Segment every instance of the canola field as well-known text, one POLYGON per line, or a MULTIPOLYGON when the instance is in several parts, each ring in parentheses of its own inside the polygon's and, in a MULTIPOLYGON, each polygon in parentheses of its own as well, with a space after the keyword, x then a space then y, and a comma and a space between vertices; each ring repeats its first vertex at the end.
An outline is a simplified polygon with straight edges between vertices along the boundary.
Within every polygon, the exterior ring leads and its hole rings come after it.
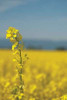
MULTIPOLYGON (((67 100, 67 96, 66 98, 67 92, 67 51, 62 52, 60 51, 39 51, 30 50, 22 52, 22 57, 23 59, 23 55, 26 53, 29 58, 26 62, 24 68, 24 81, 25 87, 24 85, 25 91, 25 100, 67 100)), ((16 76, 17 78, 16 71, 16 63, 12 61, 13 57, 12 52, 11 50, 0 50, 0 100, 12 100, 10 99, 11 95, 10 92, 13 87, 16 83, 16 76)))

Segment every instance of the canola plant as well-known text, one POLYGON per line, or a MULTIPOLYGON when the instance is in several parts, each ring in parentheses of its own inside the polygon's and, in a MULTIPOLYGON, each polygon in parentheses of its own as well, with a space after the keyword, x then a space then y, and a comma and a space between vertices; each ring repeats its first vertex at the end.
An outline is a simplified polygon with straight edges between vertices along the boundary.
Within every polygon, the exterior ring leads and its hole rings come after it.
POLYGON ((15 56, 13 60, 14 62, 15 60, 17 64, 16 68, 17 72, 17 78, 18 80, 15 84, 14 89, 13 87, 11 94, 12 92, 11 99, 12 100, 24 100, 24 83, 23 78, 24 74, 23 76, 23 70, 24 64, 22 58, 21 52, 23 44, 21 43, 23 43, 21 34, 19 32, 19 30, 18 30, 13 27, 9 27, 6 34, 6 39, 7 39, 11 40, 9 41, 12 42, 13 46, 12 44, 12 49, 14 53, 12 54, 15 56), (17 83, 18 83, 18 84, 17 85, 17 83))

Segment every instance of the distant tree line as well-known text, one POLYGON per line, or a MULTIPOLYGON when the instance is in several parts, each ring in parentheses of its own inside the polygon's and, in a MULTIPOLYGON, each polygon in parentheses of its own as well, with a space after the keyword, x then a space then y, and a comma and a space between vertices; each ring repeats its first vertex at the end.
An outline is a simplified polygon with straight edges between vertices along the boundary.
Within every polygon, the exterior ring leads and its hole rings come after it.
POLYGON ((58 50, 63 50, 61 51, 67 50, 65 47, 59 47, 55 49, 58 50))

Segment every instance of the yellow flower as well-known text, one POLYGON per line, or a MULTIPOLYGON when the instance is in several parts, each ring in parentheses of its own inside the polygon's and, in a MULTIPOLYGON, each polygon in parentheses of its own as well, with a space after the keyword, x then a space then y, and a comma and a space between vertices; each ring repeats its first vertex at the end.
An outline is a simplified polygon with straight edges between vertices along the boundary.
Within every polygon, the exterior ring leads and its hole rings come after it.
POLYGON ((19 54, 19 51, 18 50, 14 50, 16 51, 12 54, 14 55, 19 54))
POLYGON ((21 41, 22 39, 22 37, 20 33, 19 34, 19 30, 18 30, 13 27, 9 27, 6 34, 6 38, 9 38, 11 42, 21 41))
POLYGON ((12 36, 10 39, 10 42, 16 42, 16 38, 15 40, 12 36))
POLYGON ((37 88, 35 84, 34 84, 30 86, 30 93, 33 93, 36 88, 37 88))
POLYGON ((6 34, 6 39, 11 37, 11 34, 6 34))
POLYGON ((17 59, 13 59, 14 63, 16 60, 17 59))
POLYGON ((17 47, 18 43, 19 42, 14 43, 12 46, 12 50, 13 50, 17 47))
POLYGON ((20 31, 16 29, 15 28, 14 33, 18 33, 20 31))
POLYGON ((24 95, 25 94, 21 93, 20 92, 19 99, 23 99, 22 98, 24 95))
POLYGON ((8 81, 5 85, 5 87, 8 87, 10 84, 8 81))
POLYGON ((17 37, 17 35, 13 35, 13 37, 17 37))

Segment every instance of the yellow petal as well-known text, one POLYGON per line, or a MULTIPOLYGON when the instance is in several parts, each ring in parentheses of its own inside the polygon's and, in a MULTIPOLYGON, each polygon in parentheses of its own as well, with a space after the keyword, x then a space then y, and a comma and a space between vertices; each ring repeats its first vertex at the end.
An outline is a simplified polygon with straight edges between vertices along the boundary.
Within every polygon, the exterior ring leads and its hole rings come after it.
POLYGON ((6 38, 10 38, 11 36, 11 34, 6 34, 6 38))
POLYGON ((15 29, 14 33, 18 33, 20 31, 16 29, 15 29))
POLYGON ((10 39, 10 42, 16 42, 16 41, 12 36, 10 39))
POLYGON ((13 37, 17 37, 17 35, 13 35, 13 37))
POLYGON ((19 54, 19 51, 17 49, 13 54, 13 55, 18 54, 19 54))
POLYGON ((14 63, 16 60, 17 59, 13 59, 14 63))

